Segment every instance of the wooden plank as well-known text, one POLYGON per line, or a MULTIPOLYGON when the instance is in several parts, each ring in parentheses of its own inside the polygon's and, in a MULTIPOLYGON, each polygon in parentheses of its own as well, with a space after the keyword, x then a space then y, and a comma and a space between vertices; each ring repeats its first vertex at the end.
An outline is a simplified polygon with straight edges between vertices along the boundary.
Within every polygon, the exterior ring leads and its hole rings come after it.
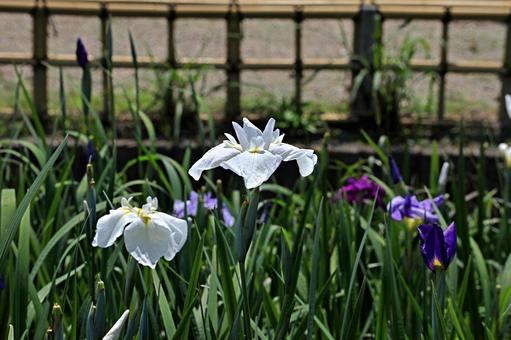
MULTIPOLYGON (((447 72, 460 73, 500 73, 504 65, 500 61, 470 60, 459 60, 447 64, 447 72)), ((292 58, 244 58, 240 65, 240 69, 245 70, 293 70, 295 60, 292 58)), ((303 58, 303 70, 349 70, 351 66, 348 58, 303 58)), ((199 67, 204 64, 219 69, 226 69, 226 59, 222 58, 212 58, 205 57, 201 58, 180 58, 176 60, 176 68, 189 67, 199 67)), ((0 52, 0 64, 10 64, 14 63, 19 64, 30 65, 34 63, 31 53, 17 52, 0 52)), ((53 66, 77 67, 76 59, 73 54, 50 54, 47 63, 53 66)), ((411 62, 411 68, 415 71, 422 72, 439 70, 439 65, 437 60, 431 60, 413 59, 411 62)), ((138 56, 138 62, 140 67, 145 68, 168 68, 168 60, 155 59, 148 56, 138 56)), ((118 55, 113 57, 113 66, 116 68, 132 68, 132 60, 131 56, 120 56, 118 55)), ((90 61, 91 67, 100 67, 102 63, 100 59, 90 61)))

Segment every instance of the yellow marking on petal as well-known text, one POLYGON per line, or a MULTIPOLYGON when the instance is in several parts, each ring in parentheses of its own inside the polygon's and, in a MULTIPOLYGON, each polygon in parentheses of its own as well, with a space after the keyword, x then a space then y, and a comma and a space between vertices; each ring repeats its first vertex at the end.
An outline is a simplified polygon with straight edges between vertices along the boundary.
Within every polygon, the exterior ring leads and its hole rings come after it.
POLYGON ((251 153, 260 153, 264 150, 263 149, 259 147, 255 147, 251 149, 248 151, 251 153))
POLYGON ((404 220, 404 222, 408 230, 411 231, 415 230, 423 221, 423 219, 418 217, 414 218, 405 217, 404 220))
POLYGON ((140 208, 136 208, 137 212, 137 216, 141 218, 141 219, 145 225, 147 227, 151 219, 151 217, 149 215, 145 214, 144 210, 140 208))
POLYGON ((433 261, 433 266, 437 268, 442 268, 443 266, 439 259, 436 256, 433 261))

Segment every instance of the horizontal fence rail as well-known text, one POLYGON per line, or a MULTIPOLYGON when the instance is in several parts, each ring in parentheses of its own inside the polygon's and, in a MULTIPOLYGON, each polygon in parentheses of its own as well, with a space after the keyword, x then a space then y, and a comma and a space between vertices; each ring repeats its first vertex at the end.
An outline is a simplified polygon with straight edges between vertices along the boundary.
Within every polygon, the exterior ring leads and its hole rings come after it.
MULTIPOLYGON (((57 54, 49 55, 47 47, 48 17, 56 15, 94 16, 101 19, 102 51, 106 50, 104 35, 108 17, 162 17, 168 20, 168 50, 166 59, 159 60, 144 56, 138 56, 139 67, 158 68, 191 68, 208 65, 225 71, 227 79, 226 117, 231 119, 240 114, 240 73, 244 70, 293 70, 296 107, 299 113, 301 106, 303 70, 351 70, 355 72, 360 66, 350 58, 302 58, 302 23, 308 19, 350 19, 355 21, 355 36, 357 36, 357 21, 365 8, 375 6, 382 19, 417 19, 441 21, 442 31, 439 61, 413 59, 410 66, 412 70, 422 72, 430 71, 438 73, 439 85, 439 94, 437 118, 442 121, 445 111, 445 79, 447 73, 492 73, 500 76, 502 87, 500 98, 499 117, 501 129, 509 128, 509 120, 505 112, 504 94, 511 93, 511 1, 433 0, 379 0, 368 2, 348 0, 342 2, 322 0, 245 0, 231 1, 209 0, 138 1, 132 0, 83 0, 75 1, 53 0, 40 1, 36 0, 2 0, 0 4, 0 12, 22 13, 31 14, 33 18, 33 53, 0 52, 0 64, 17 64, 32 65, 34 72, 34 99, 37 109, 43 113, 47 111, 47 66, 77 67, 74 55, 57 54), (448 41, 449 23, 456 20, 481 20, 499 22, 507 25, 505 51, 502 62, 484 60, 476 61, 448 61, 448 41), (243 37, 243 22, 245 18, 291 19, 294 23, 295 58, 241 58, 240 44, 243 37), (225 20, 227 33, 226 58, 175 58, 174 22, 181 18, 212 19, 225 20)), ((132 68, 131 56, 113 56, 112 67, 132 68)), ((91 62, 91 67, 102 67, 105 61, 101 58, 91 62)), ((165 106, 168 110, 172 105, 172 96, 167 94, 165 106)), ((103 90, 106 94, 106 73, 104 73, 103 90)))

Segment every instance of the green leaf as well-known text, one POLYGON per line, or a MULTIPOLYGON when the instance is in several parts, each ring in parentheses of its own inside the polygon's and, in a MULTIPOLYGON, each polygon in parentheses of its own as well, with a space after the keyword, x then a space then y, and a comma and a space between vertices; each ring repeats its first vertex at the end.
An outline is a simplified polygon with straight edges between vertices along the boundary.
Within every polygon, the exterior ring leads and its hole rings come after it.
POLYGON ((0 264, 2 264, 5 260, 8 247, 14 238, 16 233, 17 232, 22 218, 31 202, 35 197, 50 170, 53 170, 53 166, 62 151, 67 143, 67 135, 37 176, 30 187, 17 209, 14 215, 10 220, 6 234, 0 241, 0 264))

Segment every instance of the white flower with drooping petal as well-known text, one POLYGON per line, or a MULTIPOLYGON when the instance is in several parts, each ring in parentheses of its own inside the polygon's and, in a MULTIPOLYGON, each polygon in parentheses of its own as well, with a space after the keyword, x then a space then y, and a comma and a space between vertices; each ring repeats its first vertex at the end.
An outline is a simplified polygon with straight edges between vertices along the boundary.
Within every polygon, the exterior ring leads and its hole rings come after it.
POLYGON ((511 145, 509 145, 505 143, 502 143, 498 145, 499 150, 503 153, 505 160, 506 166, 507 168, 511 168, 511 145))
POLYGON ((203 171, 219 167, 230 170, 243 178, 247 189, 251 189, 259 186, 269 179, 282 161, 296 161, 298 165, 301 176, 305 177, 311 174, 317 161, 317 157, 312 149, 301 149, 283 142, 284 134, 280 135, 279 129, 274 130, 275 120, 270 118, 263 132, 248 120, 244 118, 242 127, 234 121, 233 125, 237 139, 226 132, 227 140, 209 150, 190 168, 189 173, 195 180, 199 179, 203 171))
POLYGON ((110 210, 109 214, 102 217, 98 220, 97 225, 96 234, 92 243, 93 247, 101 247, 105 248, 111 246, 117 238, 124 234, 125 245, 128 251, 140 264, 154 268, 161 257, 169 261, 181 250, 187 238, 188 227, 186 221, 157 211, 158 206, 158 202, 157 198, 148 197, 145 204, 140 208, 130 206, 130 199, 122 198, 120 208, 114 210, 110 210))

